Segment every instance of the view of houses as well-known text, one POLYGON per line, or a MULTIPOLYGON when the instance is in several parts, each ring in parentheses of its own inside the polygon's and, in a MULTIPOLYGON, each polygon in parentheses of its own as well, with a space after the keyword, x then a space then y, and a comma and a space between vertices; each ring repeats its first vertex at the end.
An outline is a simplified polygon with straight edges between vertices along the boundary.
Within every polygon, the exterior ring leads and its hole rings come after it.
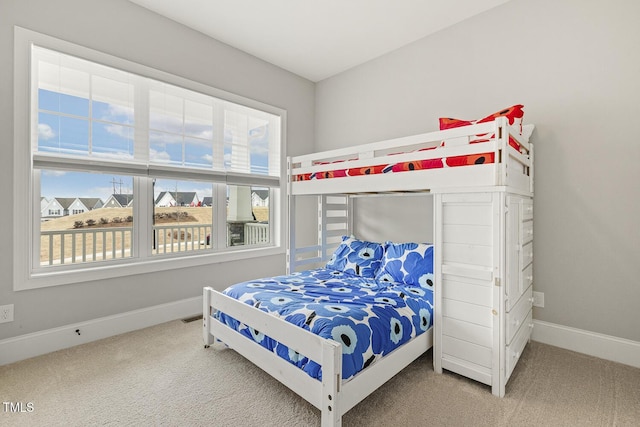
MULTIPOLYGON (((41 197, 41 219, 44 221, 60 217, 79 214, 101 208, 116 208, 131 207, 133 202, 133 194, 112 194, 105 202, 99 198, 87 198, 79 197, 75 198, 61 197, 56 197, 49 199, 41 197)), ((196 192, 177 192, 163 191, 156 197, 155 204, 156 207, 168 207, 179 206, 190 207, 211 206, 212 202, 212 197, 203 197, 201 201, 196 192)), ((268 206, 269 190, 253 190, 251 196, 251 206, 268 206)))

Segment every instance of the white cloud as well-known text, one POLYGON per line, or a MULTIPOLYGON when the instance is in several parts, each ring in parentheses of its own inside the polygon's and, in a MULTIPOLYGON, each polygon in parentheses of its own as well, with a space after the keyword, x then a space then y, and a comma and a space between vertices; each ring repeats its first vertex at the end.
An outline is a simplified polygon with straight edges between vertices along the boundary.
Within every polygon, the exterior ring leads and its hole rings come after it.
POLYGON ((131 128, 119 125, 115 125, 111 124, 109 125, 105 125, 105 128, 107 132, 113 135, 120 137, 124 139, 132 140, 133 139, 131 131, 130 133, 131 128))
POLYGON ((131 107, 127 107, 119 105, 109 104, 108 108, 110 117, 127 117, 127 123, 132 123, 134 115, 134 109, 131 107))
POLYGON ((110 122, 114 122, 131 125, 134 121, 134 110, 132 107, 122 106, 124 105, 107 104, 106 114, 103 114, 99 119, 110 122))
POLYGON ((158 163, 169 163, 171 159, 169 154, 165 151, 158 151, 151 148, 150 147, 149 154, 150 161, 158 163))
POLYGON ((183 139, 182 135, 174 134, 170 134, 162 132, 156 132, 152 131, 150 134, 150 142, 153 144, 176 144, 174 143, 182 144, 183 139))
POLYGON ((39 123, 38 126, 38 133, 39 139, 47 140, 50 139, 54 138, 56 135, 52 128, 48 125, 43 123, 39 123))
POLYGON ((178 118, 173 116, 155 113, 151 110, 150 119, 150 126, 151 128, 174 133, 182 133, 183 123, 182 118, 178 118))
POLYGON ((210 144, 213 137, 213 125, 209 124, 202 124, 187 122, 185 122, 185 127, 184 131, 185 135, 197 138, 203 139, 207 140, 202 142, 205 144, 210 144))

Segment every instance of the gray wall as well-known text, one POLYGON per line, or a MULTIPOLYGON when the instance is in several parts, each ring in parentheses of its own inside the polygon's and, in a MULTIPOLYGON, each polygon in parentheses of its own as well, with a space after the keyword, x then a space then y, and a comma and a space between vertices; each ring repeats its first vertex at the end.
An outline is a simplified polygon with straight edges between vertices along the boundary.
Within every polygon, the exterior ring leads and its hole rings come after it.
MULTIPOLYGON (((536 290, 545 293, 545 308, 533 310, 536 319, 640 342, 640 228, 637 223, 640 213, 638 186, 640 182, 640 143, 636 125, 640 116, 640 25, 640 3, 636 0, 614 0, 609 2, 576 0, 515 0, 358 67, 316 84, 316 149, 328 149, 438 129, 438 117, 478 118, 516 103, 525 104, 525 121, 537 125, 532 141, 536 143, 534 273, 536 290)), ((411 209, 412 200, 399 207, 403 210, 411 209)))
POLYGON ((287 113, 288 153, 294 155, 312 151, 314 132, 314 84, 306 80, 207 37, 124 0, 0 0, 0 150, 0 180, 3 184, 4 207, 0 212, 0 218, 3 225, 0 229, 0 305, 13 303, 15 307, 15 322, 0 324, 0 339, 6 338, 201 295, 203 285, 211 284, 220 289, 236 281, 284 273, 285 255, 173 271, 26 291, 14 292, 11 281, 13 264, 12 241, 12 215, 13 145, 26 142, 13 140, 13 26, 17 25, 94 49, 285 109, 287 113))
MULTIPOLYGON (((545 293, 545 309, 534 309, 535 319, 640 341, 640 285, 640 228, 634 222, 640 215, 637 185, 640 180, 640 142, 633 126, 640 116, 640 53, 638 49, 640 5, 636 0, 593 1, 513 0, 497 8, 315 85, 298 77, 123 0, 0 0, 0 182, 4 182, 5 201, 12 201, 13 118, 13 25, 19 25, 288 110, 288 154, 311 153, 315 135, 316 149, 326 149, 435 130, 439 115, 474 119, 517 102, 525 105, 525 121, 536 124, 535 288, 545 293)), ((15 322, 0 325, 0 339, 200 295, 202 285, 214 283, 220 288, 236 281, 284 271, 284 256, 268 257, 252 261, 250 273, 241 262, 21 292, 12 291, 12 210, 2 209, 0 217, 6 226, 0 228, 0 304, 15 303, 15 322)), ((389 220, 395 227, 390 234, 399 240, 409 237, 389 210, 375 206, 377 214, 359 224, 358 232, 373 234, 377 224, 389 220)), ((422 217, 415 219, 420 241, 430 239, 422 217)), ((411 211, 418 199, 396 200, 402 211, 411 211)), ((357 210, 361 215, 373 208, 364 201, 357 210)))
POLYGON ((359 197, 354 199, 354 216, 353 233, 359 238, 366 240, 381 242, 387 241, 402 242, 419 242, 428 243, 433 242, 433 195, 426 193, 409 195, 398 195, 379 197, 359 197))

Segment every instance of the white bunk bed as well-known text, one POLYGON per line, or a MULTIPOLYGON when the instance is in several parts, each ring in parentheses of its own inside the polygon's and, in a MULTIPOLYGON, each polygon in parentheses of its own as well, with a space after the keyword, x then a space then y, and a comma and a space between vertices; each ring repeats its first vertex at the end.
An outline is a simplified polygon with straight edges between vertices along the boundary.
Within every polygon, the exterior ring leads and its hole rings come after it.
MULTIPOLYGON (((288 185, 290 231, 287 254, 287 273, 315 267, 327 262, 340 241, 340 235, 351 233, 351 199, 353 195, 405 192, 422 192, 434 194, 434 255, 435 282, 433 327, 364 369, 347 381, 342 380, 342 347, 335 341, 323 338, 208 287, 203 290, 204 342, 207 347, 218 339, 241 354, 321 410, 322 426, 340 426, 342 415, 433 346, 435 371, 448 369, 490 385, 494 394, 504 396, 505 385, 521 351, 530 336, 520 325, 530 320, 530 304, 521 303, 531 291, 531 268, 525 257, 505 251, 510 233, 522 242, 521 247, 531 242, 517 237, 532 231, 532 227, 519 225, 518 220, 529 221, 533 214, 527 210, 533 195, 533 146, 527 139, 534 127, 525 125, 524 131, 510 126, 503 116, 492 122, 288 158, 289 181, 288 185), (216 315, 219 311, 226 314, 319 363, 322 368, 322 381, 318 380, 219 321, 216 315), (459 216, 461 207, 471 206, 470 215, 488 216, 489 226, 482 234, 490 241, 480 243, 490 254, 478 256, 489 261, 464 263, 464 257, 478 258, 473 243, 448 241, 460 231, 452 230, 450 211, 459 216), (296 247, 295 221, 297 197, 317 195, 318 219, 317 245, 296 247), (466 287, 476 287, 475 294, 488 309, 476 318, 465 311, 464 304, 475 303, 468 295, 457 298, 454 294, 466 287), (483 157, 484 163, 449 167, 446 159, 456 159, 457 164, 469 163, 475 156, 483 157), (508 202, 519 208, 521 215, 514 220, 506 216, 508 202), (476 143, 478 135, 491 135, 488 142, 476 143), (510 285, 510 274, 519 276, 516 285, 510 285), (518 356, 507 362, 509 347, 518 356), (524 287, 520 292, 524 297, 516 297, 517 290, 524 287), (509 308, 515 313, 509 317, 509 308)), ((472 231, 472 240, 479 239, 472 231)))

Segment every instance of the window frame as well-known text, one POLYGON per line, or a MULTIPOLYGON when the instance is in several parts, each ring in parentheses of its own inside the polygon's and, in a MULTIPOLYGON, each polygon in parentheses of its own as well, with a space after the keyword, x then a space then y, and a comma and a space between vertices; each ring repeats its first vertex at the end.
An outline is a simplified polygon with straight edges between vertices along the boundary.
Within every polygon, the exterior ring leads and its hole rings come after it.
MULTIPOLYGON (((15 291, 108 279, 130 275, 194 267, 209 264, 283 254, 287 228, 286 201, 287 182, 286 177, 286 110, 272 106, 218 89, 175 75, 36 32, 14 26, 14 200, 13 207, 14 225, 13 242, 14 256, 13 285, 15 291), (34 243, 41 237, 35 234, 34 221, 40 218, 40 195, 33 189, 40 188, 39 173, 34 171, 38 155, 31 151, 33 138, 38 138, 34 127, 31 122, 37 95, 31 92, 31 45, 50 49, 189 90, 275 115, 280 117, 279 185, 270 192, 270 216, 269 220, 271 241, 269 245, 225 247, 216 251, 199 251, 168 255, 155 255, 142 258, 134 257, 115 261, 79 264, 67 269, 35 269, 36 249, 40 246, 34 243)), ((224 197, 220 188, 226 185, 246 185, 261 186, 260 182, 252 182, 250 175, 227 172, 227 182, 213 182, 214 218, 214 230, 219 228, 223 218, 226 222, 226 212, 224 204, 214 202, 224 197)), ((134 180, 134 194, 154 194, 150 177, 165 173, 173 174, 156 164, 143 167, 137 164, 131 164, 132 169, 139 169, 140 175, 147 178, 134 180)), ((148 219, 134 235, 134 244, 150 241, 152 230, 148 219)), ((152 203, 134 203, 134 218, 152 218, 152 203)), ((191 169, 183 175, 175 176, 176 179, 206 179, 207 173, 200 174, 191 169)), ((94 162, 95 172, 100 172, 102 167, 99 160, 94 162)), ((74 159, 60 167, 72 167, 74 159)), ((218 237, 218 241, 226 240, 226 236, 218 237)))

